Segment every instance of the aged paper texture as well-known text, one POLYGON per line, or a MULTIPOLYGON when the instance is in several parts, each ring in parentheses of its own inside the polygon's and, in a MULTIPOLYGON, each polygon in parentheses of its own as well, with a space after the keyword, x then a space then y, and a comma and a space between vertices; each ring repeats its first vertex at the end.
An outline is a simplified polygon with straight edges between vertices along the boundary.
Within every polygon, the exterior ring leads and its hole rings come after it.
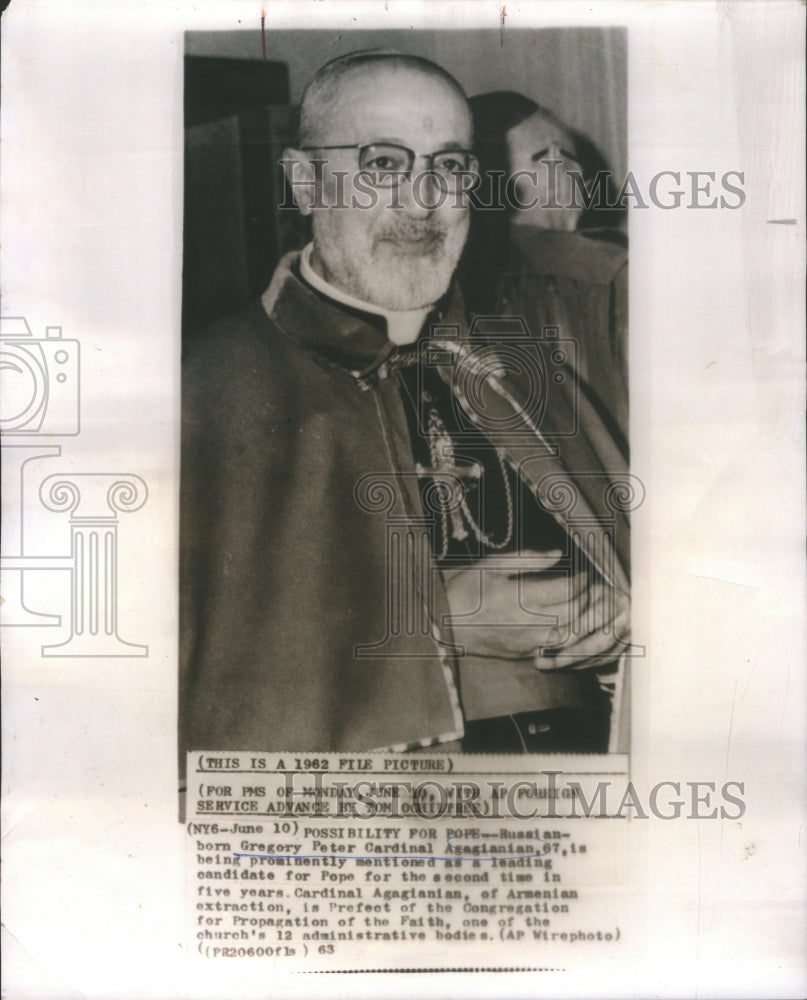
POLYGON ((794 2, 511 4, 466 2, 123 3, 14 0, 2 15, 2 323, 3 983, 9 999, 327 996, 805 996, 804 367, 804 5, 794 2), (298 118, 305 85, 327 62, 367 48, 388 53, 321 75, 298 118), (482 178, 469 211, 463 177, 482 178))

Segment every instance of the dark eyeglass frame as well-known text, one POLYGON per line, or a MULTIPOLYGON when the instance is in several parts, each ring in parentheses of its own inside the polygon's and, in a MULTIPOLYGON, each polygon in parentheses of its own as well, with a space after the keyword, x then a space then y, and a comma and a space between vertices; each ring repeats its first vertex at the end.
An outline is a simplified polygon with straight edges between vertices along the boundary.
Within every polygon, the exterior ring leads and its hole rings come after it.
MULTIPOLYGON (((324 145, 300 147, 301 152, 310 152, 355 149, 359 151, 359 169, 364 173, 381 177, 391 185, 396 184, 403 177, 410 180, 418 154, 410 148, 396 143, 386 142, 375 142, 334 145, 324 145), (399 150, 407 154, 408 162, 407 169, 400 171, 392 171, 388 173, 361 166, 367 151, 378 148, 399 150)), ((427 170, 447 179, 453 176, 459 177, 462 173, 473 173, 479 171, 479 162, 475 152, 466 148, 446 147, 429 154, 422 154, 427 163, 427 170), (434 167, 436 157, 447 154, 465 157, 467 165, 465 169, 454 174, 446 174, 434 167)))

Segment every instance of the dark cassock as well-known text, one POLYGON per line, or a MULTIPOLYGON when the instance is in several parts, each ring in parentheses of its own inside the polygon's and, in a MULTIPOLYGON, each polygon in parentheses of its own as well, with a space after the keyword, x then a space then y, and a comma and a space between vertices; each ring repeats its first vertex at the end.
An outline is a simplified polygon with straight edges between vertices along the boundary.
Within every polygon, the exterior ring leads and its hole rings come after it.
MULTIPOLYGON (((452 749, 481 752, 624 749, 621 668, 573 669, 537 670, 530 659, 477 657, 463 645, 463 623, 451 619, 443 578, 493 556, 517 568, 519 551, 561 551, 552 573, 580 573, 627 593, 629 565, 625 454, 576 381, 565 341, 535 336, 519 319, 469 318, 456 288, 434 308, 402 315, 423 329, 415 343, 397 347, 387 334, 398 316, 369 308, 324 284, 311 270, 306 251, 283 258, 264 297, 188 341, 184 358, 181 517, 181 609, 180 750, 337 751, 452 749)), ((528 622, 541 619, 527 608, 528 622)))
POLYGON ((534 336, 547 327, 557 327, 561 337, 574 339, 574 347, 569 360, 578 375, 588 401, 595 408, 623 452, 627 454, 629 422, 628 359, 628 251, 625 237, 617 230, 604 228, 572 231, 541 229, 515 215, 512 222, 495 230, 495 244, 486 243, 487 230, 476 240, 478 245, 464 266, 463 285, 469 307, 479 312, 524 317, 534 336))
POLYGON ((495 312, 524 315, 535 332, 546 326, 557 326, 576 341, 575 367, 584 383, 589 398, 625 451, 628 434, 628 255, 626 243, 618 231, 609 229, 566 231, 541 229, 516 222, 509 225, 510 240, 507 254, 497 273, 494 297, 495 312))

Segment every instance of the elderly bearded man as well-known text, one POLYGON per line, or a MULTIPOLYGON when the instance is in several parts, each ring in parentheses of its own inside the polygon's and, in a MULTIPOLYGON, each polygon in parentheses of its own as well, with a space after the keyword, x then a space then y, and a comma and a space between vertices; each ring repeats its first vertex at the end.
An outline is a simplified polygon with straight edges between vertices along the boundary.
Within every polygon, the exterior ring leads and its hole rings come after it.
MULTIPOLYGON (((581 432, 553 442, 553 427, 576 427, 572 395, 540 391, 541 421, 520 402, 535 402, 506 364, 493 363, 484 342, 471 341, 462 304, 450 285, 469 230, 464 181, 474 169, 471 117, 461 87, 439 67, 419 58, 388 52, 362 52, 336 59, 319 71, 302 98, 300 148, 286 151, 284 162, 297 205, 312 220, 313 244, 282 260, 263 298, 195 340, 185 361, 183 398, 181 750, 404 750, 423 748, 477 750, 606 749, 609 707, 593 669, 618 657, 627 621, 624 516, 606 509, 600 497, 622 461, 593 414, 580 414, 581 432), (570 487, 589 527, 574 543, 566 508, 555 501, 570 487)), ((557 358, 547 371, 563 383, 557 358)))

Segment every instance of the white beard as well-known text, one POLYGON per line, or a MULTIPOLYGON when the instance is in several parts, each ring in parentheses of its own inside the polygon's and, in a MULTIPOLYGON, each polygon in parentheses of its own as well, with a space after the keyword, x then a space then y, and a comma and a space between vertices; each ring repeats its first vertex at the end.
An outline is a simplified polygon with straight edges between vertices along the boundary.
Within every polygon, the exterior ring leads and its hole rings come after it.
POLYGON ((380 234, 372 236, 362 231, 352 241, 344 230, 335 231, 325 213, 314 213, 313 222, 314 246, 325 270, 327 281, 367 303, 392 311, 405 311, 430 306, 444 295, 447 290, 463 249, 468 229, 467 214, 462 225, 455 225, 449 231, 434 222, 400 221, 380 234), (407 239, 424 241, 423 248, 407 243, 407 239))

